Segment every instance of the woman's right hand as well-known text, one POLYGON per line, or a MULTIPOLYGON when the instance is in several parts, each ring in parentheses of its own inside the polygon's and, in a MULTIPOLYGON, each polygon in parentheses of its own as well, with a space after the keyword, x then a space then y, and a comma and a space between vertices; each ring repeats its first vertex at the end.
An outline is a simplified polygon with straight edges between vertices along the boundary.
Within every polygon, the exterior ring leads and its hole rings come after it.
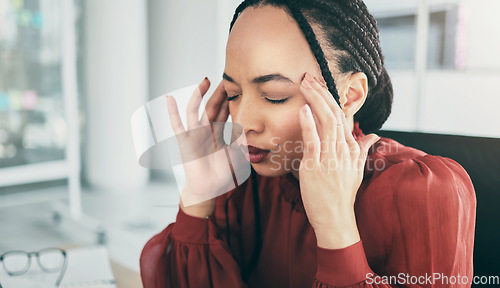
POLYGON ((215 209, 216 197, 221 194, 230 190, 230 186, 234 184, 231 172, 225 152, 220 150, 226 147, 223 137, 224 123, 228 120, 229 108, 226 92, 221 82, 208 102, 205 111, 200 120, 198 114, 199 108, 203 97, 210 87, 210 82, 206 77, 191 97, 186 110, 187 129, 185 129, 180 117, 175 99, 167 95, 167 102, 172 128, 176 135, 181 155, 184 171, 186 176, 185 185, 181 192, 180 208, 188 215, 203 218, 212 214, 215 209))

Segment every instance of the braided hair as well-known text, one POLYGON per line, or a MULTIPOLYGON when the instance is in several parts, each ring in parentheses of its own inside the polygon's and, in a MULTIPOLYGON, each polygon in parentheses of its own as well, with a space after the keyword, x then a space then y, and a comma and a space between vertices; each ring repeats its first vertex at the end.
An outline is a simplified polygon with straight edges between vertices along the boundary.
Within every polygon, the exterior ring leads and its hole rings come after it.
POLYGON ((241 12, 248 7, 260 7, 269 5, 281 8, 295 19, 299 27, 302 31, 319 65, 323 77, 330 92, 340 107, 340 99, 332 72, 322 47, 311 25, 312 24, 319 28, 325 39, 323 44, 331 57, 331 62, 338 67, 339 72, 343 74, 351 72, 363 72, 368 78, 369 91, 365 103, 354 116, 354 120, 359 123, 359 127, 367 134, 380 129, 391 113, 393 94, 392 84, 389 76, 384 66, 384 60, 381 49, 379 37, 379 32, 375 18, 370 13, 362 0, 245 0, 237 8, 230 25, 230 32, 241 12))

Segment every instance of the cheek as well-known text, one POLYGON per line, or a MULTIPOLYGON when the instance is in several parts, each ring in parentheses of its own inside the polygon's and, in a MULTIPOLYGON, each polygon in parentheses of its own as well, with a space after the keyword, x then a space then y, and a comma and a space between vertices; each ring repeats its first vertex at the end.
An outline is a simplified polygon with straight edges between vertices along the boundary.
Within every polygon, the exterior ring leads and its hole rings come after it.
POLYGON ((232 120, 233 122, 236 117, 236 115, 237 111, 236 106, 235 106, 233 101, 229 101, 228 108, 229 106, 229 114, 232 118, 232 120))
POLYGON ((302 138, 301 129, 299 119, 299 110, 290 108, 280 113, 275 113, 274 117, 270 121, 272 135, 275 137, 279 137, 279 141, 283 145, 294 146, 298 145, 302 138))

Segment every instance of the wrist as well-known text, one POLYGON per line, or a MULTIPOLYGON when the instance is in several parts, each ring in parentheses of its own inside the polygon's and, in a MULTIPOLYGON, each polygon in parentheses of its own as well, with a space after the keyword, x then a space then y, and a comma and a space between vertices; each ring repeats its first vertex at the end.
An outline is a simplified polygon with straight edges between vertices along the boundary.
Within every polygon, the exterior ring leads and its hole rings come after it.
POLYGON ((322 248, 329 249, 339 249, 344 248, 360 241, 360 237, 355 218, 354 213, 352 215, 344 216, 339 216, 329 219, 337 219, 331 222, 320 225, 315 225, 314 230, 317 241, 317 245, 322 248))
POLYGON ((360 241, 359 231, 345 231, 340 233, 322 232, 316 232, 317 246, 325 249, 341 249, 347 247, 356 243, 360 241))
POLYGON ((216 204, 216 198, 214 198, 197 204, 188 206, 184 206, 181 199, 179 204, 179 208, 186 214, 193 217, 202 218, 204 219, 209 217, 214 213, 216 204))

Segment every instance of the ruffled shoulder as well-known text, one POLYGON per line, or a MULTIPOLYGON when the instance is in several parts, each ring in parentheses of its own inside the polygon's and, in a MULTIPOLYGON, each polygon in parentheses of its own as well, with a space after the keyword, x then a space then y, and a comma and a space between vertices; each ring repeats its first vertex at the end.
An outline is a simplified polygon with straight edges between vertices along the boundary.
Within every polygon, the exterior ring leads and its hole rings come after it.
POLYGON ((475 206, 475 191, 471 180, 467 172, 459 163, 452 159, 436 155, 431 155, 417 149, 405 146, 390 138, 382 138, 372 147, 373 151, 369 155, 365 167, 364 178, 356 199, 364 198, 376 203, 378 199, 392 199, 397 203, 408 203, 412 207, 417 207, 420 201, 431 201, 442 206, 447 203, 456 202, 460 199, 474 199, 463 205, 475 206))

